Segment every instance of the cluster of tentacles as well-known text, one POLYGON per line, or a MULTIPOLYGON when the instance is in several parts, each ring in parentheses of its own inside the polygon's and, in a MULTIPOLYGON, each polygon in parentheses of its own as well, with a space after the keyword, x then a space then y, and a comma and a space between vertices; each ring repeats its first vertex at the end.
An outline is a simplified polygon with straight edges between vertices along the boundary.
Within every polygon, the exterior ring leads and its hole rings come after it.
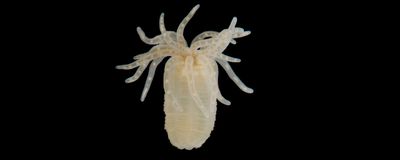
MULTIPOLYGON (((196 5, 189 13, 180 24, 176 32, 172 31, 167 31, 164 24, 164 13, 161 14, 159 21, 159 25, 161 34, 152 38, 148 38, 140 27, 137 27, 137 31, 140 38, 143 42, 150 45, 154 45, 148 52, 140 54, 134 57, 135 61, 130 64, 120 65, 115 68, 119 69, 128 70, 139 67, 133 76, 125 80, 126 83, 132 83, 138 79, 149 64, 150 64, 149 72, 147 78, 141 97, 141 101, 143 102, 148 92, 154 76, 157 65, 167 56, 186 56, 196 54, 201 55, 205 55, 216 60, 228 74, 228 75, 237 85, 240 89, 247 93, 253 93, 252 89, 243 84, 233 71, 228 62, 240 62, 240 59, 227 56, 222 53, 230 43, 232 44, 236 44, 235 38, 243 37, 249 35, 251 31, 245 31, 241 28, 235 27, 237 20, 236 16, 233 18, 228 28, 221 31, 222 32, 210 31, 205 31, 194 38, 189 48, 186 41, 183 36, 184 28, 200 6, 196 5)), ((230 105, 229 101, 222 97, 218 88, 218 100, 226 105, 230 105)))

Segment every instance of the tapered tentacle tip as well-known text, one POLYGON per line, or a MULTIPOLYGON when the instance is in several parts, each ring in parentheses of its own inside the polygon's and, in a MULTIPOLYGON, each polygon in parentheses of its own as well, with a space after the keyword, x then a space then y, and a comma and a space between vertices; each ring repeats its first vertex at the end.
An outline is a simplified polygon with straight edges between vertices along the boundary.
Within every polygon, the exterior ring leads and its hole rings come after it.
POLYGON ((228 106, 231 105, 231 102, 223 97, 221 96, 223 95, 219 95, 217 98, 219 102, 221 102, 223 104, 228 106))
POLYGON ((143 92, 140 98, 140 101, 143 102, 144 102, 145 98, 145 94, 144 96, 145 92, 144 94, 143 92))
POLYGON ((137 78, 135 77, 129 77, 131 78, 127 78, 125 81, 125 83, 131 83, 137 80, 137 78))
POLYGON ((245 31, 244 34, 244 36, 246 36, 252 33, 250 32, 252 31, 245 31))
POLYGON ((199 9, 200 5, 201 4, 198 4, 194 7, 193 8, 191 11, 192 15, 193 14, 199 9))
POLYGON ((250 94, 251 94, 255 91, 254 90, 250 88, 247 88, 243 91, 250 94))
POLYGON ((230 24, 229 29, 233 29, 235 26, 237 22, 237 17, 233 17, 233 18, 230 24))
POLYGON ((125 70, 126 69, 125 65, 119 65, 114 67, 116 68, 114 69, 125 70))
POLYGON ((135 64, 127 64, 123 65, 119 65, 115 67, 116 69, 123 70, 129 70, 136 67, 135 64))
POLYGON ((131 80, 129 78, 125 80, 125 83, 131 83, 131 80))
POLYGON ((140 28, 142 27, 137 26, 139 27, 136 28, 137 32, 142 32, 144 31, 140 28))
POLYGON ((143 102, 144 102, 144 101, 146 97, 148 92, 148 88, 146 86, 143 90, 143 91, 141 95, 140 101, 143 102))

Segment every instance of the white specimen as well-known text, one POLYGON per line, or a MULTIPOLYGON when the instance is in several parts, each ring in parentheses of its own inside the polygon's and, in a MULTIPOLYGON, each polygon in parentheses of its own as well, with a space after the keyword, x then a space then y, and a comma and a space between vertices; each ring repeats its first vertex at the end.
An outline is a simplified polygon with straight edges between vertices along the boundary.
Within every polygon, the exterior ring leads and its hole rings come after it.
POLYGON ((176 32, 171 31, 167 31, 164 25, 164 14, 162 13, 159 20, 159 25, 161 34, 152 38, 148 38, 140 27, 137 27, 137 31, 141 40, 145 43, 153 46, 150 51, 138 55, 134 57, 135 62, 115 67, 118 69, 128 70, 139 67, 134 75, 126 80, 126 84, 137 80, 150 63, 149 73, 141 96, 141 101, 144 101, 152 82, 157 65, 167 56, 172 57, 166 62, 164 77, 164 87, 165 95, 164 110, 166 115, 165 120, 165 128, 167 131, 170 142, 179 149, 191 149, 200 147, 208 138, 213 129, 216 115, 216 110, 217 100, 226 105, 230 105, 230 101, 226 100, 220 93, 218 85, 218 68, 217 63, 219 63, 229 76, 238 86, 242 90, 247 93, 253 93, 252 89, 244 85, 231 68, 228 62, 240 62, 240 59, 227 56, 222 53, 229 44, 229 43, 236 44, 235 38, 239 38, 249 35, 251 31, 245 31, 241 28, 235 27, 237 20, 234 16, 228 28, 220 32, 212 31, 205 31, 194 38, 189 47, 183 36, 184 29, 186 25, 198 9, 200 5, 196 5, 189 13, 180 24, 176 32))

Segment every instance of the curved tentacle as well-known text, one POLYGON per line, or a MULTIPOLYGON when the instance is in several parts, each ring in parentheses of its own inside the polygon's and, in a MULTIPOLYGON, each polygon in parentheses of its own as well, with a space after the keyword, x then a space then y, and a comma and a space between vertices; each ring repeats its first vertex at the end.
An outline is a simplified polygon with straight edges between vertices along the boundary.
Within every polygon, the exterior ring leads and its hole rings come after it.
POLYGON ((120 65, 116 66, 116 69, 124 70, 128 70, 138 67, 140 65, 139 61, 136 61, 128 64, 120 65))
MULTIPOLYGON (((208 69, 214 71, 213 75, 210 77, 212 77, 210 84, 213 84, 212 88, 213 87, 215 89, 217 96, 217 100, 223 104, 226 105, 230 105, 231 103, 231 102, 223 97, 220 91, 218 83, 218 74, 219 76, 218 70, 218 66, 216 62, 214 61, 209 61, 205 60, 202 62, 206 62, 208 69)), ((199 56, 197 57, 201 58, 203 57, 199 56)))
POLYGON ((140 38, 143 42, 150 45, 154 45, 162 43, 162 35, 159 35, 153 38, 148 38, 145 34, 143 30, 139 27, 137 27, 137 31, 140 38))
POLYGON ((200 6, 199 4, 197 5, 196 5, 182 21, 179 26, 177 30, 177 39, 178 45, 182 47, 186 47, 187 46, 187 42, 185 40, 183 36, 183 32, 185 27, 189 21, 193 16, 200 6))
POLYGON ((235 26, 237 22, 237 17, 233 17, 233 18, 228 29, 234 29, 235 26))
POLYGON ((231 102, 223 97, 218 87, 217 100, 223 104, 228 106, 231 105, 231 102))
POLYGON ((204 53, 209 55, 212 56, 216 56, 216 54, 222 53, 228 46, 232 39, 231 31, 226 29, 224 30, 216 36, 212 38, 204 40, 200 40, 193 44, 193 48, 196 49, 206 50, 205 51, 204 53))
POLYGON ((213 44, 204 46, 200 43, 203 40, 198 40, 192 45, 194 46, 190 48, 197 49, 207 49, 206 53, 213 55, 221 53, 228 47, 229 43, 233 44, 237 44, 234 38, 238 38, 246 36, 250 34, 252 32, 248 31, 245 31, 241 28, 235 28, 235 26, 237 22, 237 18, 233 16, 233 18, 228 28, 229 29, 225 29, 212 38, 208 39, 206 39, 210 41, 204 42, 201 43, 206 43, 213 44))
POLYGON ((218 33, 217 31, 206 31, 198 35, 192 40, 191 44, 192 44, 198 41, 198 40, 202 40, 209 37, 214 37, 219 34, 218 33))
POLYGON ((233 71, 228 62, 218 59, 215 60, 223 67, 223 68, 227 73, 228 75, 235 83, 241 90, 247 93, 253 93, 253 89, 250 88, 245 85, 237 76, 233 71))
POLYGON ((232 34, 233 38, 240 38, 248 35, 251 34, 251 31, 244 31, 244 29, 242 28, 236 27, 233 31, 233 36, 232 34))
POLYGON ((139 99, 143 102, 145 99, 150 88, 152 81, 154 77, 155 72, 158 65, 165 57, 160 57, 162 58, 158 58, 154 60, 153 61, 150 66, 146 82, 143 90, 141 95, 141 99, 139 99))
POLYGON ((161 13, 159 21, 159 26, 161 34, 165 33, 166 31, 164 20, 164 13, 161 13))
POLYGON ((140 66, 137 70, 134 75, 130 77, 125 80, 125 83, 131 83, 137 80, 141 75, 146 68, 148 64, 148 62, 146 62, 141 65, 140 66))
POLYGON ((211 45, 212 45, 213 39, 206 39, 202 40, 199 40, 193 43, 190 48, 193 50, 197 50, 206 48, 211 45))
POLYGON ((241 59, 232 57, 225 55, 222 53, 221 54, 217 54, 217 57, 215 57, 224 61, 232 62, 237 63, 241 62, 241 59))
POLYGON ((170 46, 166 45, 159 45, 155 46, 149 51, 145 53, 140 54, 135 56, 134 57, 135 60, 151 60, 164 56, 170 56, 176 53, 170 46))
MULTIPOLYGON (((213 38, 217 37, 219 33, 215 31, 206 31, 198 35, 192 40, 190 48, 196 50, 202 48, 206 48, 206 46, 212 44, 213 41, 210 39, 205 39, 208 38, 213 38)), ((236 44, 236 42, 233 38, 230 42, 232 44, 236 44)))

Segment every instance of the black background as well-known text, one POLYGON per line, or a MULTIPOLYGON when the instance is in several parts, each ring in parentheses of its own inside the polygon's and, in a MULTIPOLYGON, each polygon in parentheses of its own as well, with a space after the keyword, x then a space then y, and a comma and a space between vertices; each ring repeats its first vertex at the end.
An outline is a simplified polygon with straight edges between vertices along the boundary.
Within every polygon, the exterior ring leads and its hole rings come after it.
POLYGON ((344 110, 340 106, 341 100, 349 97, 337 93, 341 91, 340 85, 345 79, 335 76, 337 71, 347 62, 335 61, 345 53, 338 53, 341 48, 348 45, 348 41, 338 41, 346 24, 336 23, 344 10, 331 6, 335 4, 280 3, 249 1, 238 2, 230 1, 155 1, 149 0, 144 2, 118 3, 110 2, 96 3, 18 4, 18 10, 9 14, 18 16, 12 25, 14 38, 20 42, 11 53, 19 58, 14 72, 23 91, 10 94, 25 98, 14 102, 19 115, 10 121, 18 122, 13 132, 15 142, 11 148, 23 148, 24 152, 17 154, 32 157, 47 157, 51 158, 74 157, 119 159, 209 159, 242 157, 246 159, 259 159, 296 157, 311 158, 325 158, 348 152, 351 144, 342 144, 342 137, 348 133, 337 129, 346 115, 336 115, 344 110), (165 59, 158 68, 152 86, 144 102, 140 102, 140 97, 148 71, 137 81, 131 84, 125 84, 124 80, 134 74, 135 70, 129 71, 115 70, 116 65, 130 63, 134 55, 148 51, 152 47, 141 42, 136 32, 136 27, 140 26, 150 38, 159 34, 158 21, 160 13, 164 11, 167 30, 175 30, 180 22, 196 4, 202 5, 185 29, 185 38, 189 41, 201 32, 208 30, 220 31, 228 27, 233 15, 238 18, 237 26, 253 32, 248 36, 237 40, 237 45, 230 45, 224 53, 228 55, 242 59, 241 63, 231 64, 232 68, 245 84, 256 91, 252 94, 243 93, 220 67, 219 84, 223 96, 232 102, 232 106, 225 106, 219 103, 215 128, 210 137, 202 147, 191 151, 179 150, 170 144, 164 129, 163 95, 162 76, 165 59))

